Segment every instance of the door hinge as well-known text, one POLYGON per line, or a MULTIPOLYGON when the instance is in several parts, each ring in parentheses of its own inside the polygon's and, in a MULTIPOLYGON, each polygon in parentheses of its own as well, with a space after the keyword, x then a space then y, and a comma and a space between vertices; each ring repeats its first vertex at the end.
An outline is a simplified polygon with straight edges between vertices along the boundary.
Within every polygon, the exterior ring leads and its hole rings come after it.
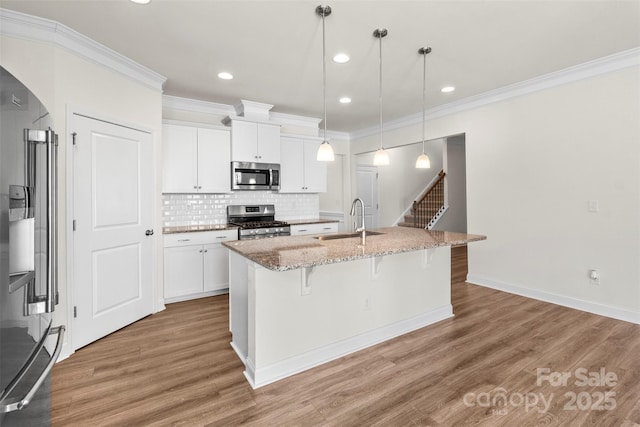
POLYGON ((380 178, 379 177, 379 173, 376 173, 376 179, 380 178))
POLYGON ((72 135, 72 143, 75 147, 76 143, 76 138, 77 134, 78 133, 74 132, 70 135, 72 135))
POLYGON ((75 231, 76 231, 76 222, 75 218, 72 222, 72 230, 75 231))
POLYGON ((77 318, 77 306, 74 306, 73 311, 73 317, 76 318, 77 318))

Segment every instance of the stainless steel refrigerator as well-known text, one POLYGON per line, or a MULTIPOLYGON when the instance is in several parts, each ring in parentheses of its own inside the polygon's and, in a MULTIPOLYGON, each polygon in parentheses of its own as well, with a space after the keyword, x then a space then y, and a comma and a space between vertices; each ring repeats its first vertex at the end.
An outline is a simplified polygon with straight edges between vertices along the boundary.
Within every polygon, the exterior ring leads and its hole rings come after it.
POLYGON ((63 342, 64 326, 52 327, 52 314, 57 303, 56 254, 56 175, 57 135, 50 129, 51 117, 36 96, 8 71, 0 66, 0 427, 50 425, 50 371, 58 356, 63 342))

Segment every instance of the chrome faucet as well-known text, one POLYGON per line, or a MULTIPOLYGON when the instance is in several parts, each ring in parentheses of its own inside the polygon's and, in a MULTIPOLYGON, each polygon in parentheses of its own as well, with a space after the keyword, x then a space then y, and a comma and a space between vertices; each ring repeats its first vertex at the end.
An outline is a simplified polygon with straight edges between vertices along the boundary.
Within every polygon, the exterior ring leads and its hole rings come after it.
MULTIPOLYGON (((363 202, 361 198, 356 198, 352 203, 350 214, 352 216, 356 216, 356 206, 359 201, 361 208, 361 226, 355 229, 355 232, 361 232, 361 244, 364 245, 366 244, 366 240, 365 217, 365 207, 363 202)), ((355 227, 355 222, 354 225, 355 227)))

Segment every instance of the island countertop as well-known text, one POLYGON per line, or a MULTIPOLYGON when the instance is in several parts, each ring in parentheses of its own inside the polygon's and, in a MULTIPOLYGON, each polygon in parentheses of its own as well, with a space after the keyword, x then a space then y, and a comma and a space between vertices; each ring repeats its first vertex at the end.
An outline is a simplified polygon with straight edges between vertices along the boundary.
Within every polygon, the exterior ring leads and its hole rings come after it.
POLYGON ((322 240, 309 236, 295 236, 266 239, 231 241, 222 243, 225 247, 266 268, 276 271, 284 271, 327 264, 345 262, 354 260, 414 251, 444 246, 453 246, 486 239, 486 236, 444 231, 437 231, 403 227, 390 227, 371 230, 383 234, 367 235, 365 246, 360 245, 360 236, 330 240, 322 240))

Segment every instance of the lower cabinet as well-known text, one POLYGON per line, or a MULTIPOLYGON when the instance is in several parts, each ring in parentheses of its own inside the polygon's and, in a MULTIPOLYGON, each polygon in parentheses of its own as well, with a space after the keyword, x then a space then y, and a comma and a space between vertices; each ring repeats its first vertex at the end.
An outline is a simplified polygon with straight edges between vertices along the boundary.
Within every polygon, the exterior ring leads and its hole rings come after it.
POLYGON ((167 303, 225 293, 229 286, 228 255, 227 249, 220 244, 225 241, 237 240, 237 230, 197 232, 170 234, 164 236, 164 296, 167 303))
POLYGON ((330 223, 317 223, 298 225, 291 225, 291 236, 306 235, 312 235, 332 233, 336 233, 338 230, 338 222, 332 222, 330 223))

